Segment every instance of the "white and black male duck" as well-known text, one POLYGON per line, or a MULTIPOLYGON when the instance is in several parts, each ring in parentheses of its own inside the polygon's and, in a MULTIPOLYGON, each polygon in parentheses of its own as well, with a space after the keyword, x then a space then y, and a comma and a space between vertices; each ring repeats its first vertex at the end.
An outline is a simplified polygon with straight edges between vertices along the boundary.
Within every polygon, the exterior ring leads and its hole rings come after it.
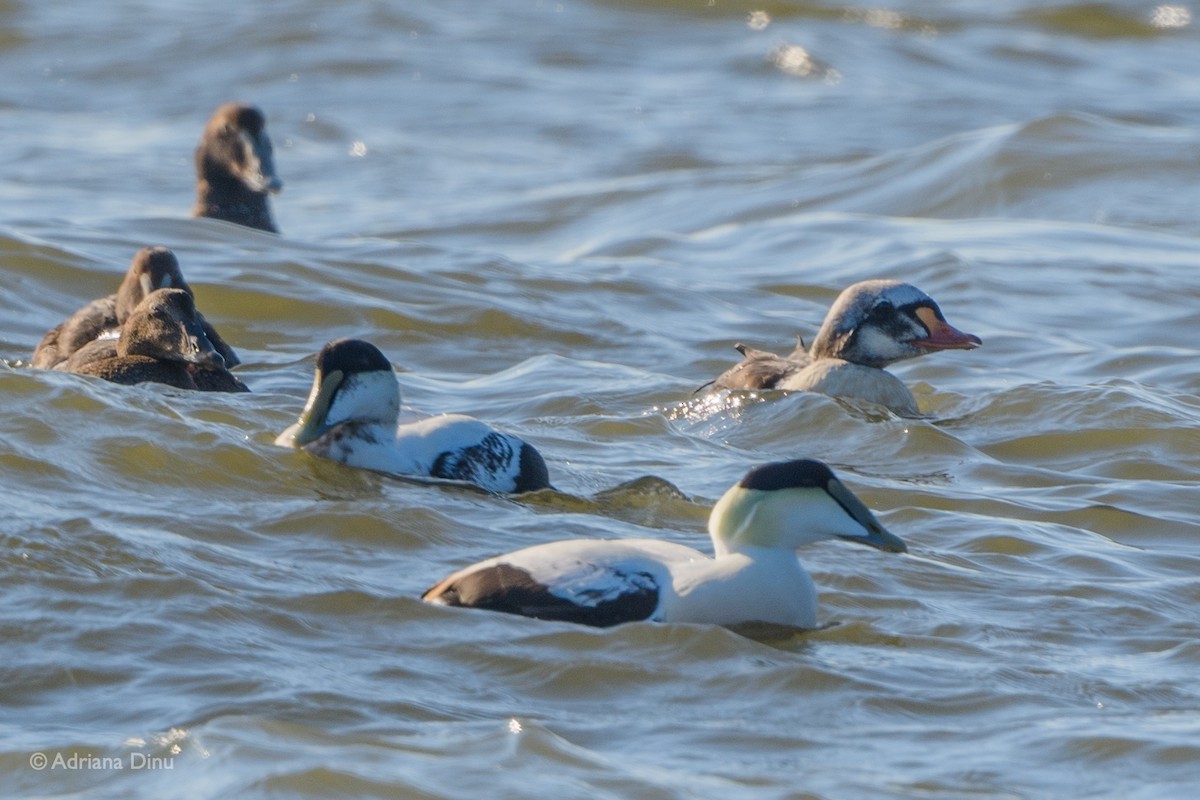
POLYGON ((376 346, 363 340, 346 338, 330 342, 318 353, 313 385, 300 419, 276 438, 276 444, 353 466, 396 475, 427 477, 468 482, 495 493, 521 493, 550 487, 547 467, 541 454, 530 444, 513 435, 496 430, 478 419, 458 414, 445 414, 400 422, 400 390, 392 365, 376 346))
POLYGON ((712 556, 682 545, 653 539, 576 539, 540 544, 477 563, 451 574, 422 594, 428 603, 486 610, 601 627, 642 620, 727 625, 766 623, 809 629, 817 627, 817 595, 813 581, 797 557, 795 549, 823 539, 838 538, 890 552, 906 552, 905 543, 882 526, 872 513, 821 461, 802 459, 758 465, 727 491, 711 510, 708 526, 713 548, 712 556))

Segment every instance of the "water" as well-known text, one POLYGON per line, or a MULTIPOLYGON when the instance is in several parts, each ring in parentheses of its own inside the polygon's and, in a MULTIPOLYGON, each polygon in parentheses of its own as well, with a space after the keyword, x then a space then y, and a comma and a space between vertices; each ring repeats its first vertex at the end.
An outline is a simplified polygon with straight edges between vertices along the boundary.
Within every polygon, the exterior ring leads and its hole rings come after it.
POLYGON ((1200 23, 1194 5, 898 2, 889 6, 730 2, 140 3, 0 3, 0 358, 0 432, 5 654, 0 692, 0 767, 4 796, 383 797, 1180 798, 1200 789, 1200 558, 1196 554, 1200 428, 1195 333, 1199 328, 1200 23), (556 538, 654 536, 703 547, 707 507, 752 464, 796 455, 826 459, 911 549, 900 557, 831 542, 801 553, 821 592, 823 629, 812 633, 637 624, 603 631, 421 605, 419 592, 450 570, 495 553, 556 538), (563 494, 517 501, 359 473, 271 446, 302 406, 317 348, 342 334, 371 338, 398 364, 405 402, 420 410, 472 413, 536 442, 563 494), (735 361, 734 342, 778 350, 811 333, 844 285, 882 275, 907 279, 937 298, 950 321, 986 344, 896 366, 929 419, 900 420, 873 408, 805 394, 706 405, 690 392, 735 361), (115 386, 23 366, 41 334, 87 300, 112 291, 135 249, 152 243, 174 248, 204 312, 241 354, 251 396, 217 396, 115 386), (266 111, 285 190, 273 203, 281 237, 191 218, 191 152, 210 111, 228 99, 252 100, 266 111))

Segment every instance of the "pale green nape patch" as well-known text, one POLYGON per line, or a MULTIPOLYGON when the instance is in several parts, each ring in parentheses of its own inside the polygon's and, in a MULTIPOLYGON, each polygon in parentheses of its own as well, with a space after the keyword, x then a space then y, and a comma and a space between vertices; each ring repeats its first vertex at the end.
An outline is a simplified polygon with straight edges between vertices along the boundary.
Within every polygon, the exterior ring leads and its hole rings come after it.
POLYGON ((716 504, 710 517, 710 533, 718 550, 736 551, 748 547, 777 547, 796 546, 825 537, 828 525, 821 524, 821 518, 826 517, 832 512, 846 516, 824 489, 813 487, 784 488, 767 491, 733 486, 716 504))
POLYGON ((710 517, 710 531, 717 554, 741 551, 752 547, 773 548, 797 548, 823 539, 842 538, 859 542, 889 552, 905 552, 907 548, 903 541, 886 530, 866 505, 834 476, 822 486, 800 486, 766 490, 748 489, 740 485, 734 486, 717 502, 710 517))

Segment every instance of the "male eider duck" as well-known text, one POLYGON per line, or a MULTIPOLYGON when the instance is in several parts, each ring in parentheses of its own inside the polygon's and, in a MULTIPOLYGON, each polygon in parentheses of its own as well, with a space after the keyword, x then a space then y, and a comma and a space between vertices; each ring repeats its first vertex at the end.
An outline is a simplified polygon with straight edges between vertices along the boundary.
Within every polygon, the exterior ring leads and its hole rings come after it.
POLYGON ((199 389, 193 377, 193 367, 200 366, 209 369, 223 369, 224 360, 208 339, 198 319, 192 296, 181 288, 153 290, 134 310, 121 328, 118 339, 106 338, 94 340, 78 350, 55 368, 62 371, 97 376, 116 383, 131 385, 146 382, 161 383, 183 389, 199 389))
MULTIPOLYGON (((125 276, 116 293, 91 301, 65 321, 46 333, 35 349, 31 362, 35 368, 51 369, 66 360, 79 349, 97 339, 117 336, 122 325, 143 299, 158 288, 179 288, 195 296, 183 276, 175 253, 164 247, 145 247, 136 253, 125 276)), ((226 368, 235 366, 241 362, 234 351, 197 311, 198 319, 213 347, 222 355, 226 368)))
POLYGON ((375 345, 362 340, 345 338, 329 342, 318 354, 313 386, 299 421, 284 431, 276 440, 277 445, 299 449, 352 466, 393 474, 465 481, 496 493, 521 493, 550 487, 545 461, 533 446, 510 434, 498 432, 485 423, 465 415, 447 414, 399 424, 400 390, 392 366, 375 345))
POLYGON ((919 289, 902 281, 885 279, 859 282, 844 290, 831 307, 809 350, 805 350, 802 342, 786 357, 740 345, 735 346, 745 359, 700 389, 773 389, 806 391, 870 401, 887 407, 898 414, 911 417, 920 416, 914 396, 899 379, 882 369, 893 362, 924 355, 935 350, 973 349, 983 343, 979 337, 951 327, 935 301, 919 289))
POLYGON ((880 524, 868 508, 820 461, 798 460, 755 466, 714 505, 708 525, 715 556, 711 557, 683 545, 648 539, 561 541, 538 545, 478 563, 449 576, 424 593, 422 599, 429 603, 486 609, 542 619, 568 621, 600 627, 641 620, 729 625, 759 622, 815 629, 817 597, 813 581, 800 563, 794 550, 810 542, 836 537, 865 544, 890 552, 906 552, 905 544, 880 524))
POLYGON ((211 217, 270 232, 277 232, 268 206, 267 195, 281 192, 283 184, 275 171, 272 145, 265 129, 265 116, 257 107, 243 103, 229 103, 219 107, 208 122, 195 153, 197 177, 197 200, 192 213, 194 217, 211 217))

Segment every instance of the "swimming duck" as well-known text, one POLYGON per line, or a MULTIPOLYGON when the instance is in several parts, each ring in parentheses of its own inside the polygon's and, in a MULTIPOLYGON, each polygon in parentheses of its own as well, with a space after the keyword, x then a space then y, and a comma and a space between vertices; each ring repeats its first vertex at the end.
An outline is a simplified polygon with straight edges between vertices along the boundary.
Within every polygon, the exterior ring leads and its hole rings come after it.
POLYGON ((195 384, 196 390, 210 392, 247 393, 252 390, 239 378, 227 369, 216 364, 204 363, 188 364, 188 370, 195 384))
POLYGON ((118 337, 97 339, 85 345, 56 367, 60 371, 97 376, 113 382, 129 385, 146 382, 162 383, 184 389, 198 389, 192 375, 192 368, 223 369, 224 360, 210 342, 198 320, 192 296, 183 289, 166 288, 153 291, 135 308, 121 328, 118 337))
POLYGON ((345 338, 329 342, 318 354, 313 385, 301 417, 275 440, 277 445, 299 449, 352 466, 393 474, 432 477, 470 482, 492 492, 513 493, 532 491, 549 487, 548 472, 542 456, 532 445, 468 416, 448 414, 398 424, 400 393, 393 367, 375 345, 362 340, 345 338))
POLYGON ((429 603, 477 608, 601 627, 641 620, 732 625, 748 622, 763 622, 803 628, 816 628, 817 594, 812 580, 797 558, 796 549, 811 542, 834 537, 865 544, 890 552, 906 552, 903 541, 886 530, 868 509, 822 462, 804 459, 766 464, 753 468, 714 505, 707 525, 715 553, 712 557, 684 545, 649 539, 601 540, 568 540, 541 544, 483 561, 454 573, 425 592, 421 598, 429 603))
POLYGON ((736 349, 745 356, 743 361, 699 389, 771 389, 811 391, 835 396, 863 399, 883 405, 903 416, 920 416, 911 390, 883 368, 896 361, 921 356, 936 350, 973 349, 983 343, 978 336, 960 331, 949 325, 935 301, 921 290, 899 280, 860 281, 844 290, 832 305, 809 350, 800 341, 793 352, 783 357, 737 344, 736 349))
MULTIPOLYGON (((31 362, 34 367, 46 369, 54 368, 88 343, 105 336, 115 338, 120 328, 140 302, 153 291, 160 288, 179 288, 195 296, 183 276, 175 253, 164 247, 145 247, 136 253, 116 293, 91 301, 65 321, 46 333, 35 349, 31 362)), ((226 367, 232 368, 240 363, 238 356, 209 323, 197 312, 200 323, 213 346, 223 357, 226 367)))
POLYGON ((272 145, 265 129, 265 116, 257 107, 243 103, 227 103, 218 108, 208 122, 195 153, 197 177, 197 200, 192 212, 193 216, 219 219, 270 232, 277 232, 268 206, 267 195, 281 192, 283 184, 275 171, 272 145))

